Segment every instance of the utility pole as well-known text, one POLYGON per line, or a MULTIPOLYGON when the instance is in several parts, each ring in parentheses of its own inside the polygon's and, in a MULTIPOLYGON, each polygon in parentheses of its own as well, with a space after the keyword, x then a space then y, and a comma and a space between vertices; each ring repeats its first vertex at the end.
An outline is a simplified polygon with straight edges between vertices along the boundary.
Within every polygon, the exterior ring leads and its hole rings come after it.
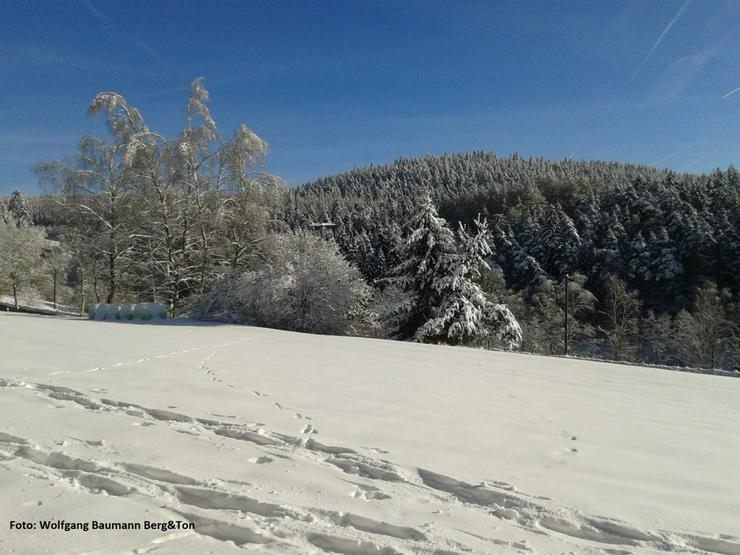
POLYGON ((58 276, 56 267, 54 267, 53 270, 53 304, 55 312, 58 309, 57 304, 57 280, 58 276))
POLYGON ((565 301, 564 340, 564 355, 568 356, 568 323, 569 325, 568 316, 569 301, 568 294, 568 290, 569 276, 566 272, 565 277, 565 301))

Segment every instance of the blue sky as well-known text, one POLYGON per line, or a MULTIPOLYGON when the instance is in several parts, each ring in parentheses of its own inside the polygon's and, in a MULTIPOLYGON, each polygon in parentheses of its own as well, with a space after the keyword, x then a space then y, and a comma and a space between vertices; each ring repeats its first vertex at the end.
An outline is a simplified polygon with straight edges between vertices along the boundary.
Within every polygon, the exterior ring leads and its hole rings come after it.
POLYGON ((174 134, 182 122, 186 86, 195 76, 203 76, 211 95, 211 110, 224 137, 243 121, 269 143, 268 169, 293 184, 358 166, 390 162, 397 157, 481 149, 559 159, 567 157, 639 162, 698 172, 740 161, 740 3, 732 0, 592 1, 359 1, 135 1, 71 0, 59 1, 4 0, 0 6, 0 189, 36 190, 30 167, 36 161, 70 157, 81 134, 106 134, 102 120, 85 116, 86 105, 99 90, 117 90, 140 109, 150 126, 174 134))

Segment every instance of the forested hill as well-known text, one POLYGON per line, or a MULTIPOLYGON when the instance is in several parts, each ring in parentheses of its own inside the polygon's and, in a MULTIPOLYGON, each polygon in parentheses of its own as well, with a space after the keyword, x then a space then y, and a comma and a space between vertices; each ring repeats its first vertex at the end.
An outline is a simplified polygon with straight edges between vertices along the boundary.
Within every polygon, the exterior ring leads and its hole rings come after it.
MULTIPOLYGON (((492 152, 476 151, 470 153, 450 154, 417 158, 400 158, 392 164, 359 168, 304 184, 294 189, 292 194, 299 217, 308 215, 305 210, 313 210, 311 217, 319 217, 339 206, 346 206, 356 202, 381 202, 402 203, 405 199, 417 197, 420 193, 431 192, 447 216, 464 218, 465 210, 469 205, 473 212, 497 214, 520 202, 530 204, 552 200, 561 193, 573 193, 591 189, 598 190, 627 186, 638 179, 654 182, 664 180, 671 172, 650 167, 615 162, 566 160, 555 162, 540 158, 523 158, 516 154, 502 159, 492 152)), ((686 175, 686 180, 695 181, 701 177, 686 175)))
POLYGON ((336 185, 343 189, 366 182, 369 177, 378 184, 389 181, 406 181, 412 186, 420 179, 426 180, 426 184, 437 186, 440 178, 448 179, 452 182, 468 181, 483 184, 495 181, 502 183, 507 181, 517 184, 530 182, 539 177, 556 177, 563 178, 586 177, 594 179, 614 179, 642 175, 661 175, 669 172, 651 167, 617 162, 572 160, 551 161, 541 157, 525 158, 516 153, 504 158, 491 151, 475 151, 467 153, 446 154, 438 156, 429 155, 416 158, 401 157, 390 164, 358 168, 332 176, 323 177, 303 185, 299 188, 323 187, 336 185))
POLYGON ((678 174, 645 166, 599 161, 549 161, 541 158, 499 157, 490 151, 469 153, 396 160, 393 164, 356 169, 299 186, 289 192, 283 218, 296 228, 321 220, 337 223, 335 235, 343 250, 369 278, 382 277, 393 264, 393 246, 407 231, 405 227, 421 195, 429 192, 443 214, 454 227, 458 221, 468 224, 479 214, 490 219, 496 260, 503 270, 508 287, 531 295, 544 280, 560 281, 566 273, 583 274, 586 287, 598 296, 609 274, 625 279, 630 289, 637 291, 645 307, 673 313, 693 303, 695 288, 709 279, 737 294, 740 281, 740 173, 733 167, 706 175, 678 174))

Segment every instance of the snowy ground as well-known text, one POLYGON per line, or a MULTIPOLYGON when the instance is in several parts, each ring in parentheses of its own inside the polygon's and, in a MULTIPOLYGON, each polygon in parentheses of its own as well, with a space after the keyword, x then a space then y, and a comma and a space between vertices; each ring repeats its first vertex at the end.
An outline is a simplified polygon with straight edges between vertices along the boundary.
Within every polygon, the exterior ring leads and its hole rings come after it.
POLYGON ((112 323, 0 313, 0 553, 342 553, 350 555, 412 553, 711 553, 740 554, 740 379, 619 365, 352 338, 322 337, 246 327, 112 323), (10 530, 10 520, 32 522, 60 519, 70 522, 190 521, 196 530, 58 531, 10 530))

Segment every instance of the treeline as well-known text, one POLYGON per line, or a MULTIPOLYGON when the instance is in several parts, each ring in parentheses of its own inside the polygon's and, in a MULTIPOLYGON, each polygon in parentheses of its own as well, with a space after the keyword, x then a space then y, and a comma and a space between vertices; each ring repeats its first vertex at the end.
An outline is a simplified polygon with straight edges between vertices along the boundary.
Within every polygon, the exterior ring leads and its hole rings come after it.
POLYGON ((498 156, 485 152, 399 160, 390 165, 358 169, 291 189, 263 169, 267 144, 244 125, 223 139, 208 111, 208 93, 199 78, 190 86, 181 131, 173 138, 148 128, 141 113, 117 93, 101 92, 91 102, 88 112, 104 116, 110 132, 108 138, 83 137, 71 159, 37 164, 35 171, 48 194, 23 200, 17 192, 4 204, 0 241, 22 243, 17 230, 32 230, 45 236, 21 254, 0 253, 0 289, 27 290, 48 299, 50 275, 60 276, 59 296, 82 311, 88 302, 158 301, 167 303, 172 314, 246 321, 262 325, 322 333, 347 333, 496 348, 514 348, 545 354, 571 353, 651 363, 736 369, 738 364, 738 292, 740 285, 740 176, 734 167, 704 175, 679 174, 628 164, 498 156), (15 285, 7 278, 12 264, 15 285))

